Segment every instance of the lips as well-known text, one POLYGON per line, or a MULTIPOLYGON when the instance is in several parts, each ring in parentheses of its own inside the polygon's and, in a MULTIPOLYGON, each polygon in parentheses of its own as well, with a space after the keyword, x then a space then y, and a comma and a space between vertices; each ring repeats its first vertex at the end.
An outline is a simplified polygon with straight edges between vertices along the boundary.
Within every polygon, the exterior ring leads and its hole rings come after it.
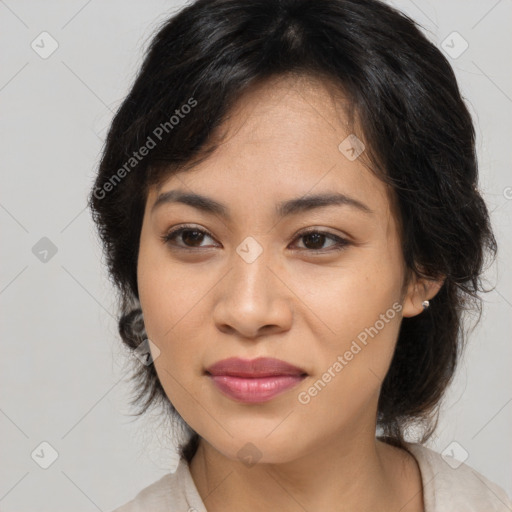
POLYGON ((260 358, 249 360, 234 357, 222 360, 208 367, 206 372, 214 376, 229 376, 245 378, 257 378, 277 376, 298 376, 307 374, 304 370, 278 359, 272 358, 260 358))
POLYGON ((224 395, 238 402, 247 403, 259 403, 268 401, 299 384, 306 377, 306 372, 302 369, 280 360, 272 358, 261 358, 250 360, 235 358, 230 358, 215 363, 207 369, 206 373, 219 391, 224 395))

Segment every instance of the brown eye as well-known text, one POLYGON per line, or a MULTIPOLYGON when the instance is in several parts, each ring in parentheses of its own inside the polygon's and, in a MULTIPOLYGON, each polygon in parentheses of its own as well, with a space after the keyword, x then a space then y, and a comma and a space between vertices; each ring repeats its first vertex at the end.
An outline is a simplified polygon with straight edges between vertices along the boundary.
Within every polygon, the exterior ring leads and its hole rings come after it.
POLYGON ((203 230, 193 227, 181 227, 170 232, 163 236, 162 238, 164 242, 178 247, 187 249, 200 248, 205 248, 201 244, 205 237, 212 237, 209 233, 203 230), (176 239, 178 242, 181 238, 181 243, 176 243, 176 239))
MULTIPOLYGON (((340 237, 330 233, 316 230, 311 230, 300 234, 295 240, 303 240, 304 247, 299 247, 299 250, 315 253, 322 253, 341 250, 351 243, 340 237), (329 241, 334 242, 326 247, 323 246, 329 241)), ((211 247, 211 245, 201 245, 205 238, 213 239, 212 235, 206 231, 193 226, 182 226, 162 236, 163 242, 176 248, 181 249, 202 249, 211 247)))
POLYGON ((197 230, 182 230, 181 235, 182 239, 186 246, 187 245, 196 246, 196 244, 200 244, 202 240, 203 240, 205 235, 204 233, 197 230))
POLYGON ((347 240, 333 234, 316 230, 312 230, 310 231, 301 233, 296 239, 303 239, 304 249, 300 248, 298 249, 316 252, 326 252, 334 250, 343 250, 349 243, 347 240), (335 242, 326 248, 323 247, 326 241, 330 240, 335 242))
POLYGON ((322 249, 326 239, 326 235, 319 233, 310 233, 302 236, 304 244, 307 249, 317 250, 322 249))

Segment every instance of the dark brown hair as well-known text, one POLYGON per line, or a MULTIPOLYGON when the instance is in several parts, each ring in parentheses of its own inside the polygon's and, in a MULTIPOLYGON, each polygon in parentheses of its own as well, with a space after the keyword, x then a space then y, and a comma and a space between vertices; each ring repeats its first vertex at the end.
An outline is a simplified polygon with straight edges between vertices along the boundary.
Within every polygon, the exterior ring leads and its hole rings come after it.
MULTIPOLYGON (((486 207, 477 187, 478 173, 475 151, 475 135, 471 117, 459 91, 454 74, 446 58, 407 16, 377 0, 201 0, 191 3, 165 22, 154 37, 135 82, 113 119, 90 198, 90 206, 103 243, 109 272, 120 293, 119 331, 123 341, 132 351, 146 338, 138 300, 136 270, 140 233, 148 187, 199 157, 206 158, 215 148, 212 137, 248 86, 288 73, 325 79, 343 91, 355 112, 373 169, 392 187, 400 223, 404 260, 410 272, 432 278, 445 277, 445 282, 427 310, 419 316, 403 319, 392 363, 382 386, 378 408, 378 424, 385 440, 403 447, 404 431, 413 421, 422 423, 425 441, 435 428, 437 410, 444 392, 453 375, 465 336, 462 320, 464 310, 479 311, 478 291, 482 291, 481 274, 486 254, 494 255, 496 247, 486 207)), ((158 401, 179 417, 166 395, 153 365, 138 365, 133 376, 137 392, 134 404, 140 405, 140 415, 158 401)), ((198 437, 195 433, 181 452, 190 461, 197 446, 198 437)))

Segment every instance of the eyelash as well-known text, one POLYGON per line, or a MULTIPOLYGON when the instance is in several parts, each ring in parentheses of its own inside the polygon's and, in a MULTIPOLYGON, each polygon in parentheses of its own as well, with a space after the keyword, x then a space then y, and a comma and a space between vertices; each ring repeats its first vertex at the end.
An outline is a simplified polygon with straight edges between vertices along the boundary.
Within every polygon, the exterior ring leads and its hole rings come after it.
MULTIPOLYGON (((336 244, 326 249, 313 249, 301 248, 297 250, 312 252, 313 253, 324 253, 341 251, 351 244, 349 241, 331 233, 314 229, 298 233, 294 240, 296 240, 312 234, 317 234, 322 235, 336 242, 336 244)), ((210 238, 215 239, 208 231, 192 226, 182 226, 173 230, 160 237, 165 244, 175 246, 172 248, 194 251, 205 249, 200 247, 189 247, 177 246, 171 242, 172 240, 186 231, 192 231, 209 236, 210 238)))

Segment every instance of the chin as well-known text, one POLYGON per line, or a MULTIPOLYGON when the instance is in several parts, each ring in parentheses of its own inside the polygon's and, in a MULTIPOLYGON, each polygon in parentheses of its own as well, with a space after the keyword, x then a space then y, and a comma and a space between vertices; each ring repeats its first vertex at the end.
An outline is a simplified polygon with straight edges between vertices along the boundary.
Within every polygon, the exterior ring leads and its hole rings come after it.
POLYGON ((250 468, 255 464, 273 464, 286 463, 297 459, 305 451, 297 442, 297 436, 290 431, 274 432, 269 437, 268 432, 272 430, 267 428, 261 429, 257 429, 253 423, 251 427, 244 430, 240 428, 239 432, 244 432, 244 435, 237 435, 232 438, 226 435, 219 439, 215 439, 202 436, 213 448, 227 458, 238 461, 250 468))

